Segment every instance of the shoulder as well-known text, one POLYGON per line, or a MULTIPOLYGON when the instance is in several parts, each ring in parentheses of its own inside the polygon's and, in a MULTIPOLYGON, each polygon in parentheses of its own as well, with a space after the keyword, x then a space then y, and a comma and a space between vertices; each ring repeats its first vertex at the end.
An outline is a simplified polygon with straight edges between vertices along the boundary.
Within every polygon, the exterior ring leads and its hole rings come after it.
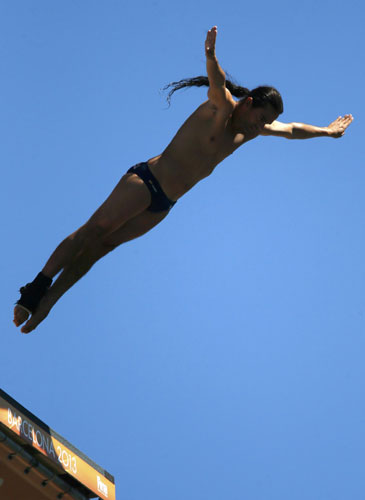
POLYGON ((219 111, 232 112, 236 106, 236 102, 233 97, 229 90, 228 90, 225 85, 221 87, 214 87, 210 86, 208 92, 208 98, 210 103, 219 111))
POLYGON ((202 117, 216 119, 221 120, 222 118, 226 120, 231 116, 237 104, 233 99, 232 102, 225 102, 219 103, 215 102, 209 99, 200 105, 197 110, 202 117))

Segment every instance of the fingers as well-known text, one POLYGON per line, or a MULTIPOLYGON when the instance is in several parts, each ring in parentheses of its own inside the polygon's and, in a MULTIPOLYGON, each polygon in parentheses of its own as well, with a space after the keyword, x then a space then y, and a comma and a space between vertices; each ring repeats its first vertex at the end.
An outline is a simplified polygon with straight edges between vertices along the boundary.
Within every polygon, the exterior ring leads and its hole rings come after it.
POLYGON ((348 114, 343 116, 339 116, 335 121, 336 122, 344 124, 345 123, 349 125, 353 120, 353 116, 350 114, 348 114))
POLYGON ((342 137, 344 134, 349 125, 351 124, 353 120, 353 116, 350 114, 348 114, 344 116, 340 116, 330 124, 328 128, 330 131, 330 135, 335 138, 342 137))
POLYGON ((345 115, 344 120, 347 125, 348 125, 353 121, 353 117, 350 113, 349 115, 345 115))
POLYGON ((210 30, 208 30, 207 34, 215 34, 216 36, 217 32, 217 26, 213 26, 210 30))
POLYGON ((217 33, 217 26, 215 26, 208 30, 206 39, 205 44, 205 48, 207 55, 214 55, 215 51, 215 44, 217 33))
POLYGON ((216 38, 217 34, 217 27, 214 27, 207 32, 206 43, 208 45, 214 45, 215 43, 216 38))
POLYGON ((347 114, 349 115, 345 115, 343 118, 342 117, 340 122, 342 126, 343 128, 344 126, 344 130, 351 124, 353 120, 353 116, 351 114, 347 114))

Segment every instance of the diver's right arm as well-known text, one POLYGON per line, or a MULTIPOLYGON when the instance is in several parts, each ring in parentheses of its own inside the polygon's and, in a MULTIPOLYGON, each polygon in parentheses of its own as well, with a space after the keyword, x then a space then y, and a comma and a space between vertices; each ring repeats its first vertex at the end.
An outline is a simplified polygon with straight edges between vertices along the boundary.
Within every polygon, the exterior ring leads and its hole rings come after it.
POLYGON ((208 98, 218 108, 226 106, 233 109, 235 105, 235 102, 231 94, 225 85, 226 78, 223 70, 219 64, 215 54, 215 44, 217 33, 217 28, 216 26, 208 31, 205 43, 206 64, 209 83, 208 98))

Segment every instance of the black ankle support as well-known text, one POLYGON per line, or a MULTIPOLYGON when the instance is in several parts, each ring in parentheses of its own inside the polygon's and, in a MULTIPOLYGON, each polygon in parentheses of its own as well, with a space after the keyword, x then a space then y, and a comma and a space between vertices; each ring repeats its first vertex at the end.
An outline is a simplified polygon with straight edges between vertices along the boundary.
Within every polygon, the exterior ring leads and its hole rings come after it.
POLYGON ((21 297, 15 304, 22 306, 27 309, 33 313, 37 307, 40 301, 45 294, 52 283, 52 279, 47 277, 43 273, 39 273, 33 281, 20 288, 21 297))

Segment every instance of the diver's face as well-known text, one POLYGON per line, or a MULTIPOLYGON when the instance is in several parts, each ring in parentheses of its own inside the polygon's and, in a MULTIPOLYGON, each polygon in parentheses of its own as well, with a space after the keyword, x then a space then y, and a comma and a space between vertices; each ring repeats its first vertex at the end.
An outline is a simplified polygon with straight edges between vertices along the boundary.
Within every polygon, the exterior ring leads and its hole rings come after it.
POLYGON ((267 104, 262 107, 254 107, 252 98, 248 97, 242 104, 242 107, 240 111, 240 121, 244 130, 245 131, 251 134, 260 134, 263 130, 266 124, 270 124, 278 118, 278 113, 274 109, 271 104, 267 104))
POLYGON ((252 125, 258 133, 262 132, 266 124, 270 124, 277 119, 278 115, 277 113, 271 105, 268 104, 263 107, 252 107, 251 112, 251 121, 252 125))

